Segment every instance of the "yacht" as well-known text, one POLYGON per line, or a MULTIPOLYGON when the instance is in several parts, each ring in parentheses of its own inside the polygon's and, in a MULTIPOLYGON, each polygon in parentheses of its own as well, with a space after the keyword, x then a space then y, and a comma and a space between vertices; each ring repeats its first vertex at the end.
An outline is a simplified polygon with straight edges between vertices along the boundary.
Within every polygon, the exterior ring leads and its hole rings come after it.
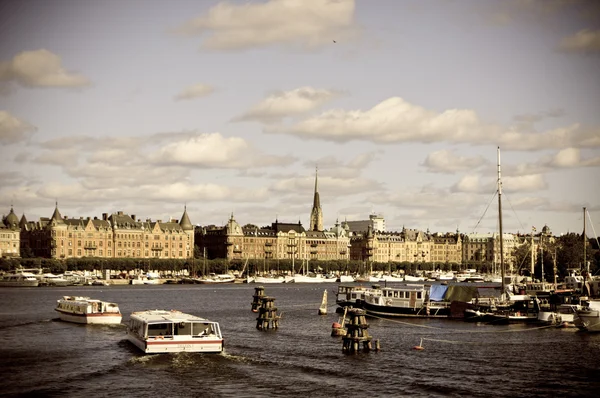
POLYGON ((0 278, 0 286, 9 287, 36 287, 40 284, 34 273, 22 271, 17 271, 4 274, 0 278))
POLYGON ((600 332, 600 299, 589 299, 591 300, 584 301, 582 300, 583 303, 581 308, 576 309, 576 316, 574 319, 574 323, 580 330, 590 332, 600 332))

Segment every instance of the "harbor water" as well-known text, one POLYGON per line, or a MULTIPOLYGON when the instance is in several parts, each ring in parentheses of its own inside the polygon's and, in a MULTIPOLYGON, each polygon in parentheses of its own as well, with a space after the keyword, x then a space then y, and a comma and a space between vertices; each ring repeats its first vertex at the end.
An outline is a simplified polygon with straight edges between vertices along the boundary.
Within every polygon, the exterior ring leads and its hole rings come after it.
POLYGON ((279 330, 256 330, 257 314, 250 311, 255 284, 191 285, 158 285, 14 288, 0 288, 0 330, 2 334, 0 394, 4 396, 137 397, 307 397, 378 397, 401 396, 433 397, 440 396, 469 397, 596 397, 600 395, 600 334, 587 334, 575 330, 521 325, 491 326, 444 319, 403 319, 389 320, 368 318, 370 335, 381 344, 381 351, 342 354, 342 337, 331 337, 331 325, 340 317, 335 311, 335 284, 264 284, 266 296, 275 297, 275 306, 282 315, 279 330), (144 355, 126 340, 126 323, 131 312, 145 309, 175 309, 219 322, 225 339, 224 354, 187 353, 144 355), (57 299, 65 295, 80 295, 118 303, 123 314, 123 324, 111 326, 70 324, 59 320, 54 309, 57 299), (328 315, 317 315, 324 289, 328 289, 328 315), (413 350, 422 341, 423 351, 413 350))

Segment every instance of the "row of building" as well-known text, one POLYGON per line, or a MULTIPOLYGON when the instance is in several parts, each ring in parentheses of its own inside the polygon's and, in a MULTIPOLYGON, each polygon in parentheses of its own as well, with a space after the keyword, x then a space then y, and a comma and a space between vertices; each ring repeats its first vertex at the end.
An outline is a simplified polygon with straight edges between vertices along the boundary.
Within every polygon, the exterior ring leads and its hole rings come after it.
MULTIPOLYGON (((17 257, 21 255, 62 259, 88 257, 102 258, 169 259, 188 259, 194 256, 194 246, 208 259, 223 258, 230 260, 289 260, 302 262, 313 260, 354 260, 379 263, 500 264, 500 234, 463 234, 459 232, 442 234, 404 228, 399 232, 386 232, 384 216, 373 214, 368 220, 336 222, 332 228, 323 229, 323 216, 318 189, 318 177, 316 177, 314 196, 309 228, 305 229, 301 223, 282 223, 277 220, 269 226, 260 227, 248 224, 241 226, 235 219, 233 213, 225 226, 193 226, 185 207, 180 220, 140 220, 121 211, 112 214, 104 213, 101 218, 71 218, 62 216, 57 205, 51 217, 29 222, 24 215, 19 219, 12 208, 0 225, 0 256, 5 257, 17 257)), ((546 227, 535 238, 503 233, 504 262, 510 270, 514 265, 514 248, 532 241, 535 254, 541 238, 552 236, 546 227)))

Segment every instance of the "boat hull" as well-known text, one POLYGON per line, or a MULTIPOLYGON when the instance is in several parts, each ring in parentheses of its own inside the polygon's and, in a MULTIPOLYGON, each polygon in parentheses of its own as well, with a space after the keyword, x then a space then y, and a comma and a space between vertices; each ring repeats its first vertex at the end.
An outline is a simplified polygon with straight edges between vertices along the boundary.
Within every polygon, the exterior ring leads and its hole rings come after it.
POLYGON ((361 304, 361 308, 365 309, 368 315, 371 315, 385 317, 400 317, 437 318, 448 318, 450 314, 450 307, 430 307, 428 312, 426 306, 409 308, 408 307, 388 306, 384 305, 384 306, 373 304, 363 301, 361 304))
POLYGON ((105 313, 101 314, 79 314, 69 313, 57 310, 56 310, 59 314, 59 318, 63 321, 82 324, 102 324, 106 325, 115 324, 120 324, 122 320, 122 314, 109 314, 105 313))
POLYGON ((196 339, 191 336, 164 337, 160 336, 156 337, 150 337, 146 339, 142 339, 133 333, 128 332, 128 340, 146 354, 165 353, 188 352, 219 353, 223 351, 223 339, 216 339, 208 338, 196 339))

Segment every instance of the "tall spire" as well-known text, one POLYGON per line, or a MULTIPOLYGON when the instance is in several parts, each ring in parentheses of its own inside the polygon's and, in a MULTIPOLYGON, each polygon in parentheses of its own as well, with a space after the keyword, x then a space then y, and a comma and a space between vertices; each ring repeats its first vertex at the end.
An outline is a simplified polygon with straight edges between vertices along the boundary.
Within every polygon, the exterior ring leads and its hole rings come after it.
POLYGON ((187 205, 184 205, 184 212, 181 218, 180 225, 184 231, 187 231, 195 229, 194 228, 191 222, 187 213, 187 205))
POLYGON ((318 168, 316 168, 315 175, 315 189, 314 194, 313 205, 310 218, 310 231, 323 231, 323 215, 320 203, 320 199, 318 191, 318 168))

